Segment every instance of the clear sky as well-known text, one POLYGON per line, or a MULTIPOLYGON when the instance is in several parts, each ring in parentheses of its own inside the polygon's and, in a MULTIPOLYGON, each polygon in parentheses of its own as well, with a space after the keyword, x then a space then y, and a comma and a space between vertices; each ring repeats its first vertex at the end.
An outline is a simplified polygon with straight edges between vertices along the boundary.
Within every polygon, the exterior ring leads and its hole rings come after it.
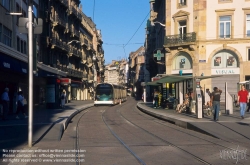
POLYGON ((129 53, 135 51, 140 47, 144 45, 145 39, 145 29, 147 20, 149 16, 150 9, 149 0, 81 0, 82 8, 84 13, 89 17, 91 17, 97 28, 101 30, 103 42, 104 55, 105 59, 105 64, 111 63, 112 60, 120 60, 129 57, 129 53))

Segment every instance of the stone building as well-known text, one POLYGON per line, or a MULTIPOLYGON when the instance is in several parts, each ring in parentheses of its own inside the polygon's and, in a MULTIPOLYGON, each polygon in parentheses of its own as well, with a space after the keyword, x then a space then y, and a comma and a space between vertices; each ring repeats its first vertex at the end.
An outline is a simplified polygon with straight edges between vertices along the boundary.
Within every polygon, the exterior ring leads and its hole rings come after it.
POLYGON ((143 87, 140 83, 145 82, 145 71, 144 67, 145 59, 145 47, 142 46, 135 51, 136 52, 131 52, 129 56, 129 61, 128 80, 128 87, 131 91, 132 95, 139 99, 140 99, 143 93, 143 87))
MULTIPOLYGON (((147 25, 148 33, 147 37, 151 41, 147 46, 147 55, 148 59, 152 59, 158 63, 158 73, 162 73, 174 75, 184 75, 201 76, 219 75, 222 77, 209 79, 201 81, 201 86, 212 89, 215 85, 223 90, 226 81, 228 84, 230 94, 236 94, 237 90, 236 87, 237 82, 250 79, 250 71, 249 67, 250 53, 249 43, 250 29, 250 1, 246 0, 174 0, 150 0, 152 10, 150 15, 150 19, 147 25), (160 49, 164 57, 158 61, 155 57, 154 49, 160 49), (166 69, 160 69, 163 65, 166 69)), ((185 87, 192 85, 187 81, 185 87)))
POLYGON ((34 95, 34 105, 46 104, 48 108, 54 108, 59 106, 59 96, 63 89, 66 90, 68 101, 73 100, 83 100, 92 99, 94 92, 95 85, 103 80, 104 76, 104 51, 102 47, 103 42, 102 40, 101 31, 97 29, 94 22, 82 12, 82 8, 79 0, 33 0, 31 5, 28 0, 2 0, 0 4, 0 62, 2 63, 0 73, 1 80, 0 83, 0 89, 2 92, 5 87, 10 87, 10 96, 13 101, 13 107, 15 102, 14 98, 18 90, 23 90, 27 99, 28 87, 28 39, 27 34, 20 34, 18 27, 19 23, 19 17, 27 18, 28 10, 28 6, 32 6, 34 20, 40 17, 43 21, 42 34, 35 34, 33 39, 34 71, 34 85, 33 89, 34 95), (12 15, 5 15, 12 12, 22 13, 22 16, 12 15), (6 77, 6 72, 9 76, 6 77))
POLYGON ((128 67, 128 63, 124 58, 123 60, 115 61, 117 60, 112 60, 111 64, 106 65, 105 68, 105 77, 104 82, 107 83, 115 84, 125 86, 127 85, 127 77, 128 67))

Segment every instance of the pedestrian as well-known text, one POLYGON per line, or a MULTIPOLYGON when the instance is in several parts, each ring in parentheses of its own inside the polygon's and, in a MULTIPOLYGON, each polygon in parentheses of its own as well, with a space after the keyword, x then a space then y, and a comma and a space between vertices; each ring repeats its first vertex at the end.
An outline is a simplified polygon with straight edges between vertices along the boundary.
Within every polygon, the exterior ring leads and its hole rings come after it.
POLYGON ((245 111, 248 101, 249 102, 248 98, 249 100, 248 95, 248 91, 246 90, 244 84, 243 86, 242 84, 241 89, 238 93, 238 99, 237 101, 240 106, 240 114, 242 119, 244 119, 245 111))
POLYGON ((200 87, 201 94, 202 100, 202 117, 204 117, 204 109, 205 101, 205 97, 204 92, 202 87, 200 87))
POLYGON ((7 114, 9 110, 9 100, 10 102, 9 97, 9 93, 8 95, 9 91, 9 88, 5 88, 3 93, 1 97, 3 109, 3 113, 2 120, 6 120, 7 114))
POLYGON ((157 90, 155 88, 154 95, 154 108, 158 108, 158 101, 159 97, 158 96, 159 94, 157 90))
POLYGON ((162 96, 161 92, 159 92, 158 97, 158 106, 161 107, 162 101, 162 96))
POLYGON ((65 105, 66 95, 66 91, 64 89, 61 95, 61 106, 63 109, 65 105))
POLYGON ((208 88, 206 89, 205 98, 205 105, 210 106, 210 96, 211 94, 208 88))
POLYGON ((18 96, 17 101, 18 101, 17 104, 16 119, 19 119, 19 116, 18 115, 20 111, 22 112, 25 118, 29 117, 25 114, 24 105, 24 101, 23 103, 24 99, 23 93, 24 92, 20 91, 19 90, 18 94, 17 98, 18 96))
POLYGON ((212 107, 213 105, 214 113, 214 121, 218 121, 219 119, 220 103, 220 98, 222 91, 223 90, 221 90, 216 87, 214 87, 213 90, 214 90, 211 94, 211 99, 210 99, 212 107))

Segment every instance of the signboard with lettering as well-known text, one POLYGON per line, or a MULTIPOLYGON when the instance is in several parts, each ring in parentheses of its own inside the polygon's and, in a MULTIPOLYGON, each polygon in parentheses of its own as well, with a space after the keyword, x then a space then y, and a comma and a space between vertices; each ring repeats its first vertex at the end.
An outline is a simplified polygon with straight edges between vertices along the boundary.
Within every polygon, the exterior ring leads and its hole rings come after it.
POLYGON ((212 75, 225 75, 236 74, 240 74, 240 69, 238 68, 225 68, 221 69, 212 69, 212 75))

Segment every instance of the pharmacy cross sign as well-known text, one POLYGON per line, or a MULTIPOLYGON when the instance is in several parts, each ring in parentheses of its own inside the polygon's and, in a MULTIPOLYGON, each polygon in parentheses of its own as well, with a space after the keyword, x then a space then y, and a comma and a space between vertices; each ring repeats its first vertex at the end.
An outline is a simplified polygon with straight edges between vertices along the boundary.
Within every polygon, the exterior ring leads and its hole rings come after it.
POLYGON ((161 57, 164 57, 163 53, 161 53, 161 50, 157 50, 157 53, 153 55, 155 56, 153 57, 156 57, 158 61, 161 60, 161 57))

